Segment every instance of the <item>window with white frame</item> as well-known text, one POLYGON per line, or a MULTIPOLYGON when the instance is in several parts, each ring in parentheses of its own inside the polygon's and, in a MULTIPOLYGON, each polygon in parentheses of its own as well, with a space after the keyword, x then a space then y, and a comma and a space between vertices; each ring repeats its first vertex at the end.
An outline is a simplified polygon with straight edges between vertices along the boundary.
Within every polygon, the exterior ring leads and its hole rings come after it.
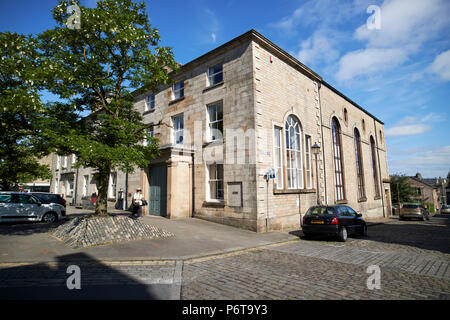
MULTIPOLYGON (((147 136, 150 137, 154 137, 154 127, 152 126, 146 130, 147 136)), ((147 139, 147 137, 145 137, 144 140, 144 146, 148 146, 149 144, 149 140, 151 144, 151 140, 147 139)))
POLYGON ((88 189, 89 175, 84 175, 83 184, 83 197, 86 197, 88 194, 88 189))
POLYGON ((67 193, 66 191, 67 196, 73 196, 74 188, 74 180, 73 178, 69 178, 71 179, 67 180, 67 189, 66 187, 67 193))
POLYGON ((117 177, 117 173, 112 173, 110 174, 109 185, 109 193, 108 197, 114 199, 112 198, 116 198, 116 193, 117 177))
POLYGON ((155 107, 155 95, 153 94, 146 96, 145 101, 145 111, 153 110, 155 107))
POLYGON ((306 160, 305 158, 306 164, 305 162, 306 188, 308 189, 312 189, 312 179, 311 160, 311 137, 307 135, 305 137, 305 152, 306 160))
POLYGON ((217 164, 216 163, 208 165, 208 176, 209 192, 208 196, 209 200, 223 201, 224 197, 224 192, 223 169, 223 164, 217 164))
POLYGON ((183 142, 184 119, 184 115, 182 114, 175 116, 172 119, 173 126, 174 130, 174 143, 177 144, 182 144, 183 142))
POLYGON ((345 194, 343 165, 342 162, 342 149, 341 130, 340 125, 337 119, 333 117, 332 124, 333 151, 334 164, 335 174, 336 201, 345 200, 346 196, 345 194))
POLYGON ((74 153, 72 156, 72 164, 74 164, 75 163, 77 159, 76 160, 76 156, 74 153))
POLYGON ((61 167, 66 168, 67 168, 68 162, 68 156, 64 156, 63 162, 63 166, 61 167))
POLYGON ((208 110, 209 120, 209 137, 210 141, 222 140, 223 128, 223 105, 222 101, 207 105, 208 110))
POLYGON ((222 64, 218 64, 214 66, 209 68, 208 69, 208 76, 209 84, 210 86, 221 82, 223 81, 223 68, 222 64))
POLYGON ((176 99, 182 98, 184 95, 184 81, 180 81, 178 82, 173 84, 173 88, 172 86, 173 92, 173 97, 174 101, 176 99))
POLYGON ((283 182, 282 149, 282 128, 280 127, 275 126, 274 129, 274 165, 276 180, 276 188, 279 189, 283 189, 283 182))
POLYGON ((285 125, 286 147, 287 176, 288 185, 288 189, 303 189, 304 182, 303 181, 302 147, 301 138, 301 129, 299 121, 292 115, 288 117, 285 125))
POLYGON ((61 156, 59 155, 57 155, 57 170, 61 169, 61 156))

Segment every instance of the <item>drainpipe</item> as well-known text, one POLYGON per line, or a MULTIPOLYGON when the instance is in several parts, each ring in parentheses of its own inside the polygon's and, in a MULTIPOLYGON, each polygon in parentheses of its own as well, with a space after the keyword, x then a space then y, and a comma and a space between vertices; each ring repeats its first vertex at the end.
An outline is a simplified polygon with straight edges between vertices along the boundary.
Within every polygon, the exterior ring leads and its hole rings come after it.
POLYGON ((128 194, 128 171, 126 168, 125 181, 125 193, 123 202, 124 206, 123 210, 127 210, 128 208, 127 200, 128 194))
POLYGON ((380 159, 379 154, 378 139, 376 123, 375 119, 373 119, 374 123, 375 133, 374 132, 376 145, 378 168, 380 184, 380 194, 382 202, 383 212, 383 216, 385 219, 386 215, 385 213, 384 196, 384 190, 381 173, 380 159))
MULTIPOLYGON (((328 205, 327 189, 326 174, 325 154, 324 140, 323 129, 322 114, 321 101, 320 94, 321 82, 318 82, 318 96, 319 100, 320 120, 320 126, 321 132, 322 148, 323 162, 324 182, 325 196, 324 203, 328 205)), ((316 178, 319 179, 319 177, 316 178)), ((317 190, 318 192, 320 191, 318 190, 317 190)))

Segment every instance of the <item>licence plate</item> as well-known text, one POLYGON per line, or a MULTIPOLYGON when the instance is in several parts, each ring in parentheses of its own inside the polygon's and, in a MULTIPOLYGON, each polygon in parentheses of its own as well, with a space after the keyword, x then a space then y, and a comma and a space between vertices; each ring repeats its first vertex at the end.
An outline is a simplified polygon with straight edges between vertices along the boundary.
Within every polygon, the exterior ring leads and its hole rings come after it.
POLYGON ((312 219, 311 224, 324 224, 324 221, 318 220, 313 220, 312 219))

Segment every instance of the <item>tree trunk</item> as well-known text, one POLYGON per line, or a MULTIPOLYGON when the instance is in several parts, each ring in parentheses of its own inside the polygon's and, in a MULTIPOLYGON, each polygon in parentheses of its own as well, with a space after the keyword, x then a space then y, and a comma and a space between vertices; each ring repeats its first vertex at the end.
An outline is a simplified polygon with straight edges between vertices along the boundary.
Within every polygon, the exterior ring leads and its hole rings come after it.
POLYGON ((106 216, 108 215, 107 208, 107 201, 109 181, 110 171, 110 166, 106 166, 102 168, 99 168, 98 177, 98 184, 97 186, 98 190, 98 194, 96 203, 95 214, 101 216, 106 216))

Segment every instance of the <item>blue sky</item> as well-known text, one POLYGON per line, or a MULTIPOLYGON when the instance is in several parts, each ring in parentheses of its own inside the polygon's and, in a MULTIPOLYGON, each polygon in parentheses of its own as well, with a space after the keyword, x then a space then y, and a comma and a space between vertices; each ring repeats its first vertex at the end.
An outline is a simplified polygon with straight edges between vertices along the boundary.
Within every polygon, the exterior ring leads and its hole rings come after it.
MULTIPOLYGON (((403 173, 412 175, 419 171, 425 177, 446 176, 450 169, 450 130, 449 126, 450 90, 450 0, 316 0, 306 1, 284 0, 273 1, 201 0, 167 1, 146 1, 151 23, 161 31, 162 44, 173 47, 176 60, 184 64, 214 48, 253 28, 321 75, 324 79, 384 122, 390 173, 403 173), (366 21, 372 14, 367 12, 368 5, 377 5, 380 9, 380 29, 368 30, 366 21)), ((20 33, 37 33, 54 26, 50 11, 57 1, 43 0, 0 0, 0 31, 12 31, 20 33)), ((82 0, 82 5, 95 6, 95 0, 82 0)))

